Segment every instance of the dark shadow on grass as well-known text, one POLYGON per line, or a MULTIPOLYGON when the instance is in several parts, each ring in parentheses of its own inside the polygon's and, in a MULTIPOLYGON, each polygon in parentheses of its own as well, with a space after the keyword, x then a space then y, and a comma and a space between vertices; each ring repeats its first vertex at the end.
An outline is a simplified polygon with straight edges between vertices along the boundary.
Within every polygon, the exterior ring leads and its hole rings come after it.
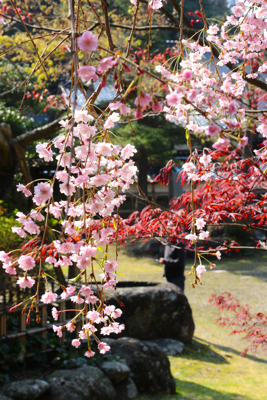
POLYGON ((216 262, 217 266, 217 269, 222 269, 230 273, 246 276, 250 276, 255 277, 259 279, 267 279, 267 272, 265 267, 267 259, 267 255, 258 253, 259 254, 246 256, 241 255, 233 260, 232 258, 228 258, 223 257, 222 260, 216 262))
MULTIPOLYGON (((202 345, 207 347, 212 346, 219 349, 219 350, 224 351, 227 353, 231 353, 237 355, 241 357, 240 352, 232 348, 220 345, 205 341, 205 340, 195 337, 196 339, 206 343, 202 345)), ((251 360, 257 362, 267 364, 267 360, 248 354, 244 357, 242 357, 242 358, 251 360)), ((194 342, 201 345, 201 343, 193 341, 194 342)), ((244 348, 246 347, 244 342, 244 348)), ((217 354, 216 352, 215 354, 217 354)))
MULTIPOLYGON (((181 381, 175 378, 176 384, 176 394, 175 399, 180 400, 184 399, 185 400, 194 400, 192 399, 199 400, 252 400, 252 398, 242 395, 234 393, 229 393, 222 391, 218 391, 196 383, 192 382, 181 381)), ((167 400, 167 397, 162 397, 161 400, 167 400)))
POLYGON ((229 364, 229 363, 226 358, 223 357, 212 349, 210 347, 211 344, 207 344, 201 343, 195 340, 192 340, 191 343, 187 343, 184 348, 183 353, 180 355, 175 357, 183 358, 195 360, 197 359, 202 361, 203 362, 207 362, 217 364, 229 364))

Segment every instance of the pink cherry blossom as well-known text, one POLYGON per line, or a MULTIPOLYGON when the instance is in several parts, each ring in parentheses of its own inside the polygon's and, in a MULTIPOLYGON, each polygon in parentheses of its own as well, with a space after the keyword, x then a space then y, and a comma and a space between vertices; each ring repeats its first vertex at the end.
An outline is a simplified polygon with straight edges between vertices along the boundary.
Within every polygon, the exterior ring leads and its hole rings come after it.
POLYGON ((89 286, 83 285, 80 290, 80 292, 82 296, 86 296, 88 297, 93 294, 93 292, 91 288, 89 286))
POLYGON ((95 147, 95 150, 97 154, 101 154, 103 156, 110 156, 112 151, 112 148, 110 143, 100 142, 101 143, 97 143, 95 147))
POLYGON ((31 221, 25 221, 23 224, 24 229, 29 233, 32 235, 34 234, 38 234, 40 233, 40 229, 39 228, 36 224, 35 222, 31 221))
POLYGON ((198 230, 203 229, 206 224, 206 223, 203 218, 200 218, 196 219, 196 220, 195 224, 198 230))
POLYGON ((120 317, 122 315, 122 311, 119 309, 115 309, 112 313, 112 315, 111 313, 112 318, 116 319, 120 317))
POLYGON ((96 296, 92 295, 91 294, 88 298, 87 296, 86 303, 95 304, 97 303, 98 299, 96 296))
POLYGON ((71 344, 73 344, 71 345, 77 348, 79 347, 81 343, 79 339, 73 339, 71 344))
POLYGON ((221 129, 221 128, 216 125, 212 124, 205 130, 206 135, 209 136, 213 137, 218 135, 220 133, 221 129))
POLYGON ((140 92, 140 95, 135 99, 134 103, 137 107, 139 105, 143 107, 148 105, 148 104, 152 102, 152 98, 150 94, 146 94, 142 92, 140 92))
POLYGON ((88 349, 85 353, 84 355, 87 357, 89 357, 89 358, 94 356, 95 355, 95 351, 94 353, 91 349, 88 349))
POLYGON ((187 235, 186 234, 185 239, 189 240, 194 241, 197 239, 197 235, 196 234, 192 234, 192 233, 187 235))
POLYGON ((237 112, 237 107, 235 102, 233 101, 229 103, 228 109, 228 113, 231 115, 235 115, 237 112))
POLYGON ((110 346, 109 346, 104 342, 100 342, 98 345, 98 349, 99 349, 101 354, 104 354, 110 350, 110 346))
POLYGON ((53 190, 50 184, 45 182, 41 182, 37 184, 34 189, 34 196, 33 200, 38 204, 39 203, 35 200, 39 199, 42 201, 46 201, 52 197, 53 190))
POLYGON ((159 8, 163 7, 163 5, 162 0, 150 0, 149 2, 149 6, 154 10, 161 9, 159 8))
POLYGON ((79 77, 87 81, 90 81, 91 79, 94 81, 98 80, 99 78, 97 74, 96 73, 96 68, 92 66, 81 66, 77 71, 79 77))
POLYGON ((208 30, 207 31, 208 34, 211 35, 216 35, 218 33, 219 29, 220 28, 216 25, 210 25, 208 30))
POLYGON ((222 259, 221 258, 221 252, 219 251, 218 250, 215 254, 218 260, 222 259))
POLYGON ((183 168, 185 172, 190 173, 191 173, 195 170, 195 166, 192 162, 188 162, 188 163, 183 164, 182 168, 183 168))
POLYGON ((137 151, 135 147, 129 144, 127 144, 121 151, 121 157, 125 160, 131 158, 137 151))
POLYGON ((84 303, 84 299, 78 296, 72 296, 71 299, 72 302, 77 304, 81 304, 84 303))
POLYGON ((32 195, 31 191, 27 188, 27 186, 22 185, 24 184, 18 184, 17 187, 17 191, 19 192, 23 192, 23 194, 27 197, 31 196, 32 195))
POLYGON ((55 261, 57 261, 55 257, 51 256, 47 257, 45 261, 50 264, 53 264, 57 262, 55 261))
POLYGON ((48 143, 39 143, 36 147, 36 152, 39 153, 39 157, 44 159, 46 162, 53 161, 53 153, 50 148, 48 143))
POLYGON ((176 106, 181 103, 181 97, 175 92, 173 92, 169 94, 166 97, 166 98, 168 106, 176 106))
POLYGON ((69 242, 65 242, 63 243, 59 246, 58 247, 58 251, 61 253, 70 253, 75 251, 75 247, 73 243, 69 242))
POLYGON ((55 320, 58 320, 59 314, 60 316, 60 312, 58 311, 57 310, 54 306, 52 309, 52 315, 55 320))
POLYGON ((128 107, 122 102, 118 102, 116 103, 110 103, 109 106, 110 110, 113 111, 118 109, 119 110, 121 115, 125 115, 130 113, 131 109, 128 107))
POLYGON ((70 332, 74 332, 76 328, 75 327, 74 323, 72 322, 70 322, 66 324, 66 329, 70 332))
POLYGON ((62 331, 63 327, 61 326, 59 326, 53 325, 53 329, 55 333, 56 332, 59 338, 60 337, 61 339, 62 335, 62 331))
POLYGON ((47 290, 41 297, 41 302, 42 302, 46 304, 47 304, 54 302, 57 298, 57 294, 55 293, 50 292, 52 291, 47 290))
POLYGON ((142 106, 138 105, 134 115, 134 118, 138 119, 142 119, 143 117, 142 110, 141 112, 141 107, 142 106))
POLYGON ((105 130, 106 129, 109 129, 114 127, 116 122, 118 122, 120 120, 119 113, 113 112, 107 119, 104 125, 105 130))
POLYGON ((162 110, 162 106, 161 103, 159 103, 154 97, 153 99, 153 103, 152 108, 153 112, 155 112, 156 113, 161 111, 162 110))
POLYGON ((209 236, 209 232, 207 231, 202 231, 201 233, 200 231, 199 238, 200 240, 204 240, 208 238, 209 236))
POLYGON ((228 139, 220 138, 211 146, 216 149, 217 149, 217 150, 229 145, 230 144, 230 140, 228 139))
POLYGON ((107 174, 103 174, 101 175, 96 175, 90 179, 90 184, 94 185, 95 186, 100 186, 105 185, 111 180, 111 176, 107 174))
MULTIPOLYGON (((79 110, 75 112, 75 120, 77 123, 80 122, 86 123, 94 120, 94 118, 84 110, 79 110)), ((68 167, 70 164, 70 162, 68 162, 67 165, 68 167)))
POLYGON ((245 8, 238 6, 236 6, 232 8, 232 10, 235 16, 238 17, 242 17, 244 9, 245 8))
POLYGON ((191 89, 190 91, 189 89, 188 97, 187 95, 188 100, 192 102, 193 101, 195 100, 198 94, 199 93, 197 89, 191 89))
POLYGON ((35 283, 35 280, 29 276, 25 277, 19 277, 16 283, 23 289, 27 288, 31 288, 35 283))
POLYGON ((106 72, 108 69, 114 65, 114 60, 113 56, 109 56, 111 57, 102 58, 97 68, 97 72, 98 74, 102 74, 106 72))
POLYGON ((97 251, 97 248, 90 245, 86 246, 81 247, 80 252, 84 257, 88 257, 89 258, 94 257, 97 251))
POLYGON ((106 306, 104 310, 105 314, 107 315, 111 315, 111 313, 115 310, 115 306, 113 305, 109 306, 106 306))
POLYGON ((87 318, 91 321, 95 321, 99 319, 100 315, 97 311, 93 310, 94 311, 89 311, 87 314, 87 318))
POLYGON ((4 251, 0 251, 0 261, 2 261, 4 263, 9 263, 10 261, 10 259, 8 253, 7 253, 4 251))
POLYGON ((7 274, 12 275, 16 275, 17 273, 17 272, 15 268, 12 264, 3 264, 3 268, 7 274))
POLYGON ((210 155, 204 154, 200 157, 200 162, 206 167, 211 163, 212 159, 212 157, 210 155))
POLYGON ((64 130, 68 130, 70 125, 69 124, 69 120, 63 120, 59 121, 59 124, 64 128, 66 129, 64 130))
POLYGON ((75 286, 71 286, 69 287, 61 293, 61 297, 62 299, 66 299, 68 296, 72 296, 76 290, 76 287, 75 286))
POLYGON ((239 139, 239 143, 238 148, 240 148, 245 147, 248 143, 248 137, 244 136, 243 138, 239 139))
POLYGON ((104 268, 106 272, 111 273, 116 271, 118 266, 118 262, 113 260, 107 260, 105 264, 104 263, 104 268))
POLYGON ((198 267, 197 265, 196 271, 199 278, 201 279, 203 273, 206 272, 206 269, 204 265, 199 265, 198 267))
POLYGON ((184 70, 182 73, 182 77, 187 80, 192 80, 193 76, 193 74, 191 70, 184 70))
POLYGON ((35 266, 35 261, 31 256, 27 256, 23 255, 18 260, 19 267, 25 271, 27 271, 33 269, 35 266))
POLYGON ((98 44, 98 37, 91 32, 89 31, 84 31, 82 35, 83 36, 78 37, 77 41, 79 48, 85 52, 91 52, 97 50, 98 44))
POLYGON ((13 232, 19 235, 20 237, 25 238, 27 237, 27 235, 24 230, 20 227, 11 227, 12 232, 13 232))

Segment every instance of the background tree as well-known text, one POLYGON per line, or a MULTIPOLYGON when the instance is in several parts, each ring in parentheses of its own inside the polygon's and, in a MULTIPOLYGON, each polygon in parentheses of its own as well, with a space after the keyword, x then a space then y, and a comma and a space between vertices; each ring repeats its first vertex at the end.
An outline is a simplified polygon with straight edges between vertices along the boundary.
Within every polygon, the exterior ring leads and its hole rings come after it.
MULTIPOLYGON (((138 150, 134 157, 138 170, 138 185, 142 191, 140 194, 142 198, 142 192, 147 196, 147 179, 149 171, 149 167, 160 167, 166 163, 171 158, 175 158, 176 151, 173 145, 185 144, 186 142, 184 129, 172 123, 166 121, 161 115, 157 116, 150 116, 140 120, 132 122, 132 127, 128 124, 116 130, 116 135, 121 139, 123 143, 131 143, 138 150)), ((143 208, 145 203, 142 199, 138 204, 139 212, 143 208)))

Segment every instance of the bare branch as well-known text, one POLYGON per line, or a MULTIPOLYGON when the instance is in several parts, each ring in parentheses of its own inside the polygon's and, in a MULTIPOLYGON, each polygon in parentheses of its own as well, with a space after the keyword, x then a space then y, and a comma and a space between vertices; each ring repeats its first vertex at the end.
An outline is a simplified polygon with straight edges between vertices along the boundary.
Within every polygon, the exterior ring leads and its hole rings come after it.
MULTIPOLYGON (((59 29, 50 28, 39 25, 32 24, 24 22, 24 25, 32 29, 42 30, 50 32, 55 32, 62 33, 63 35, 63 31, 59 29)), ((15 18, 11 16, 5 15, 7 14, 0 13, 1 16, 5 18, 10 20, 11 21, 21 23, 20 19, 15 18)))
POLYGON ((107 0, 101 0, 101 3, 104 17, 105 21, 105 29, 108 39, 110 51, 111 49, 113 52, 116 47, 113 42, 111 34, 109 21, 108 12, 108 7, 107 0))

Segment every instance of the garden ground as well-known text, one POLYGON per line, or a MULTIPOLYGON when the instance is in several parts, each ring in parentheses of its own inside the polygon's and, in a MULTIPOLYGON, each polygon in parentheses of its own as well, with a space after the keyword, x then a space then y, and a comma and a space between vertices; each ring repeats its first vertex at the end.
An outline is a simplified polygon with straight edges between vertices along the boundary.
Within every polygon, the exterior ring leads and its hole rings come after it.
MULTIPOLYGON (((222 328, 215 324, 215 320, 221 315, 207 303, 211 293, 221 293, 227 290, 243 304, 248 303, 255 312, 267 312, 266 295, 267 271, 266 267, 267 255, 258 254, 231 258, 223 256, 221 261, 217 261, 217 267, 213 270, 208 270, 203 276, 202 285, 192 289, 189 274, 192 260, 187 261, 186 273, 187 277, 185 291, 187 297, 192 308, 196 328, 193 342, 187 345, 181 356, 169 357, 172 373, 176 380, 176 395, 161 395, 138 398, 144 400, 212 400, 265 400, 267 396, 267 384, 266 380, 267 364, 267 358, 263 353, 249 354, 245 357, 240 356, 241 351, 246 347, 246 343, 237 336, 230 336, 231 330, 227 328, 222 328)), ((162 266, 152 259, 130 256, 129 251, 125 249, 120 251, 119 259, 120 263, 119 273, 126 275, 121 276, 119 280, 127 280, 159 282, 165 281, 162 275, 162 266)))

